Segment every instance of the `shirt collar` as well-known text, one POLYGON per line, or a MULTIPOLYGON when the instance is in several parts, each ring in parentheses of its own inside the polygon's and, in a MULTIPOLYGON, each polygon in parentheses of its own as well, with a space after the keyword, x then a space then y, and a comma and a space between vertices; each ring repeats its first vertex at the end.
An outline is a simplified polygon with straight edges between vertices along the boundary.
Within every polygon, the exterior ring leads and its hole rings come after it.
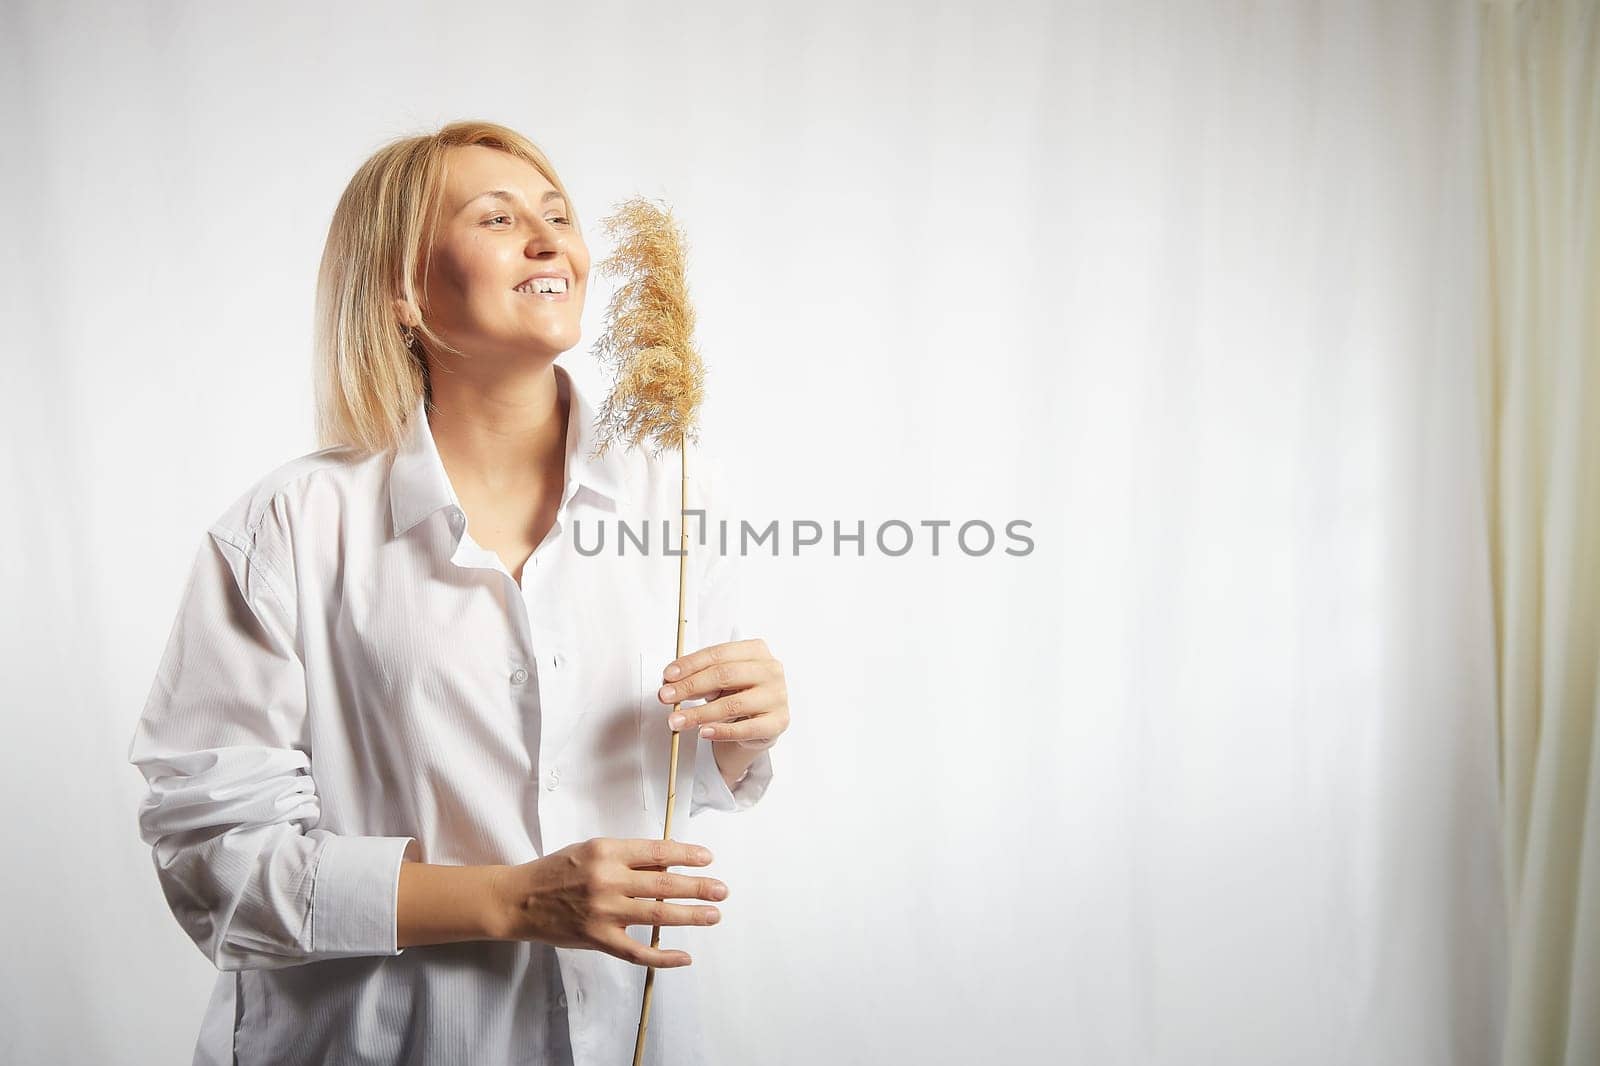
MULTIPOLYGON (((447 506, 459 507, 459 501, 441 460, 426 414, 425 395, 412 411, 404 440, 392 458, 389 481, 392 535, 397 538, 426 517, 447 506)), ((598 443, 594 407, 565 368, 556 364, 553 369, 559 380, 565 380, 571 399, 567 423, 564 507, 580 487, 586 487, 614 502, 619 501, 631 480, 622 445, 614 444, 601 458, 591 456, 598 443)))

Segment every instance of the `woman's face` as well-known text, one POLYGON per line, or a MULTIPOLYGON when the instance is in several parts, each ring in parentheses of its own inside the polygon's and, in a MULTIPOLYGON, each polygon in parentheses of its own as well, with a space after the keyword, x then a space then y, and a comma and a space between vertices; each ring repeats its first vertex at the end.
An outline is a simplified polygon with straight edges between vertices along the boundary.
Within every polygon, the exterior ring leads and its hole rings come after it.
POLYGON ((571 221, 569 206, 554 187, 531 163, 493 148, 476 145, 449 149, 442 204, 431 242, 431 261, 427 268, 423 315, 428 325, 454 347, 474 358, 520 360, 535 352, 552 357, 577 345, 590 262, 587 246, 571 221), (561 280, 530 281, 541 274, 561 280))

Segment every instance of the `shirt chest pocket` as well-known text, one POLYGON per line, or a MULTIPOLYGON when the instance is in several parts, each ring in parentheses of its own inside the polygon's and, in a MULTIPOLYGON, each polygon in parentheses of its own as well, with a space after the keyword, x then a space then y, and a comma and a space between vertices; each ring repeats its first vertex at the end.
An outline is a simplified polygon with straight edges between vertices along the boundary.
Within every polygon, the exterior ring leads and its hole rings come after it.
MULTIPOLYGON (((671 659, 640 652, 638 656, 638 711, 640 794, 641 807, 665 817, 671 758, 672 732, 667 722, 673 708, 658 698, 659 690, 665 684, 660 672, 671 659)), ((677 772, 675 782, 674 826, 685 823, 689 815, 699 737, 692 728, 680 732, 677 772)), ((703 705, 704 700, 696 699, 680 703, 680 711, 703 705)))

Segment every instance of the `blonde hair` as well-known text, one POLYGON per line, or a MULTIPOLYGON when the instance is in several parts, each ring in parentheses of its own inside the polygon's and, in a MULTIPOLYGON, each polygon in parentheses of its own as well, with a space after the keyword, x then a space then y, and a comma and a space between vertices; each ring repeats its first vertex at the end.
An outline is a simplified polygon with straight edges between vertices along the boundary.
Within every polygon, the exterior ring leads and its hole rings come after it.
POLYGON ((576 209, 544 152, 525 136, 495 123, 468 120, 449 123, 433 133, 394 140, 370 156, 353 175, 333 214, 318 273, 314 318, 315 421, 319 447, 348 446, 367 454, 398 447, 407 430, 407 421, 421 399, 431 394, 426 356, 407 347, 392 301, 400 296, 418 310, 422 321, 415 334, 435 351, 455 351, 429 328, 422 296, 427 283, 428 247, 442 204, 448 149, 477 144, 501 150, 533 165, 567 200, 569 219, 581 235, 576 209))

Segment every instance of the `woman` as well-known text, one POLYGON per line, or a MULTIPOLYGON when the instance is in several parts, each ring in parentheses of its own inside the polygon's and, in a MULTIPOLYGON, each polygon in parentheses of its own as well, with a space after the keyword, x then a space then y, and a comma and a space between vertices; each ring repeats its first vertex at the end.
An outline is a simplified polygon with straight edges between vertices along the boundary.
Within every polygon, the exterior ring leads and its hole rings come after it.
MULTIPOLYGON (((689 546, 688 654, 675 660, 678 560, 617 535, 679 521, 679 466, 641 451, 594 452, 594 405, 554 359, 577 344, 591 258, 564 187, 536 145, 505 127, 470 121, 385 146, 358 170, 335 211, 319 277, 317 403, 324 448, 275 469, 224 511, 205 536, 128 757, 150 784, 138 819, 174 916, 222 973, 203 1024, 197 1063, 617 1063, 631 1060, 646 965, 656 967, 646 1062, 704 1062, 685 950, 648 948, 650 927, 715 924, 716 908, 660 900, 720 901, 728 888, 713 877, 669 872, 711 862, 705 848, 661 838, 672 727, 691 731, 680 745, 676 824, 706 808, 741 811, 759 800, 772 776, 770 747, 790 721, 782 669, 761 640, 740 639, 735 563, 707 536, 689 546)), ((714 521, 722 501, 702 455, 690 456, 691 501, 714 521)), ((663 944, 686 945, 698 934, 663 927, 663 944)))

